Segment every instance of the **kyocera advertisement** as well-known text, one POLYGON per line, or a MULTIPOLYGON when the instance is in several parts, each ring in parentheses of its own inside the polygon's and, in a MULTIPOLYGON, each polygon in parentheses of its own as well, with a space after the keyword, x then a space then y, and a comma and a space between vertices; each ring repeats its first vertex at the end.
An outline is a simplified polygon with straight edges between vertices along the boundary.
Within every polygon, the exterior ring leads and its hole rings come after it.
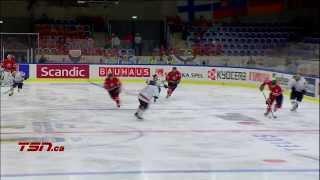
POLYGON ((211 80, 227 80, 242 81, 246 81, 247 79, 247 72, 243 71, 245 70, 233 69, 225 69, 221 68, 217 69, 218 68, 213 68, 208 71, 208 78, 211 80))

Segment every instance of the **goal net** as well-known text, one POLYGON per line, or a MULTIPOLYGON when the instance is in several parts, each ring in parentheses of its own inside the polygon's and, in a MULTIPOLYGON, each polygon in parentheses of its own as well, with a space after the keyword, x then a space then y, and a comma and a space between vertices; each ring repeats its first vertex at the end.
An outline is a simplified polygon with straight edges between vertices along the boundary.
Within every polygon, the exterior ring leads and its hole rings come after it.
POLYGON ((1 31, 0 36, 0 61, 2 61, 7 55, 8 54, 13 54, 15 57, 17 62, 20 63, 34 63, 35 61, 35 57, 37 50, 39 47, 39 34, 37 33, 2 33, 1 31))

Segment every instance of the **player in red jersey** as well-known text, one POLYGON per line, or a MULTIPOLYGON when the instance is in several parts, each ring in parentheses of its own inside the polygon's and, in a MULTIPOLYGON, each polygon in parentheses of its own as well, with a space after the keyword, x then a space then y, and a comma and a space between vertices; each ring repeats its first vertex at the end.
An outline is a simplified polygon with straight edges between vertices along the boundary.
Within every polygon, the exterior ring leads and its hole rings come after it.
POLYGON ((120 81, 117 77, 113 76, 114 75, 110 73, 105 80, 104 84, 104 88, 108 91, 111 98, 116 102, 118 108, 119 106, 120 108, 120 100, 119 95, 121 91, 121 87, 122 85, 120 81))
MULTIPOLYGON (((266 102, 267 106, 267 111, 263 114, 266 116, 268 116, 269 113, 272 112, 272 106, 275 100, 276 102, 273 112, 276 112, 280 107, 281 109, 283 98, 282 89, 278 84, 276 80, 267 80, 260 85, 260 90, 262 91, 264 90, 264 86, 267 85, 270 91, 269 97, 268 98, 266 102)), ((273 114, 273 113, 271 114, 275 117, 273 114)))
POLYGON ((17 70, 17 66, 14 56, 10 54, 8 54, 6 59, 3 59, 5 60, 1 63, 1 67, 6 71, 11 73, 17 70))
POLYGON ((173 66, 172 71, 169 72, 166 77, 166 81, 168 82, 168 86, 167 97, 168 99, 172 94, 174 90, 175 90, 180 82, 181 78, 181 73, 176 69, 178 68, 174 67, 173 66))

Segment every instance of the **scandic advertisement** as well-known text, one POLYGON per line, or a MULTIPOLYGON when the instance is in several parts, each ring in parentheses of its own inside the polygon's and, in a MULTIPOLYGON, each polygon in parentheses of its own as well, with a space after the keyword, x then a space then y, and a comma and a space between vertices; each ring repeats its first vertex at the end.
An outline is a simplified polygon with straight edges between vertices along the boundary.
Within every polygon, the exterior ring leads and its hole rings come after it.
POLYGON ((64 65, 47 64, 47 65, 41 64, 43 65, 37 65, 37 70, 36 75, 37 73, 37 78, 79 78, 88 79, 89 77, 89 65, 64 65))
POLYGON ((151 71, 150 73, 150 68, 140 67, 99 67, 99 77, 104 77, 111 73, 116 76, 121 77, 150 77, 151 71))

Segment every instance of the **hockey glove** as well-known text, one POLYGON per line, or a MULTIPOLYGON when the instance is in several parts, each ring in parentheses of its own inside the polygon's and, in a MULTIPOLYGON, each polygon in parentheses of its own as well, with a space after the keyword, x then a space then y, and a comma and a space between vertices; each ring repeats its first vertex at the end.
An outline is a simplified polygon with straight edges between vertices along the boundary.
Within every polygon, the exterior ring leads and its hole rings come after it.
POLYGON ((262 85, 259 87, 260 91, 263 91, 264 90, 264 86, 262 85))

